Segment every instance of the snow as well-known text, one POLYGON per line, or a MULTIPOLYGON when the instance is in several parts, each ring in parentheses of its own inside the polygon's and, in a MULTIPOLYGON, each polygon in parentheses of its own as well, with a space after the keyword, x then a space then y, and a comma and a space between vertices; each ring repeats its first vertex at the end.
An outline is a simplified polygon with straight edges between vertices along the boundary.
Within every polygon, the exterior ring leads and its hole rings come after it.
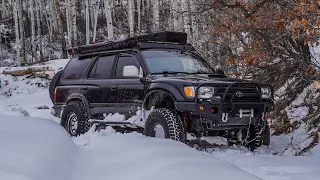
POLYGON ((145 122, 151 112, 152 112, 153 108, 150 109, 152 110, 143 110, 145 109, 139 110, 135 113, 137 114, 131 117, 127 119, 126 119, 125 115, 119 114, 120 113, 108 114, 109 115, 104 114, 104 119, 102 120, 96 120, 92 119, 88 121, 93 122, 91 121, 100 122, 126 122, 138 127, 144 127, 145 122))
POLYGON ((55 180, 72 180, 133 179, 151 179, 158 180, 169 179, 173 177, 176 179, 192 180, 198 178, 209 178, 213 175, 232 180, 235 177, 245 180, 257 180, 258 178, 241 170, 234 165, 217 159, 188 147, 184 144, 169 140, 152 138, 148 138, 137 133, 125 134, 116 133, 110 128, 97 132, 88 132, 92 138, 84 144, 80 142, 88 140, 79 137, 74 142, 61 126, 49 120, 4 115, 0 115, 1 126, 0 129, 0 140, 1 144, 0 153, 0 179, 21 180, 34 180, 38 179, 55 180))
POLYGON ((76 162, 76 157, 78 156, 79 150, 65 131, 64 129, 52 121, 43 119, 20 117, 15 116, 1 115, 0 118, 0 140, 1 144, 0 153, 0 179, 7 180, 29 180, 44 179, 48 180, 71 179, 72 175, 73 167, 76 162))
MULTIPOLYGON (((9 85, 0 88, 0 179, 17 180, 62 180, 147 179, 184 179, 196 179, 211 178, 248 180, 252 179, 281 180, 319 179, 320 173, 320 145, 316 146, 303 156, 294 156, 311 142, 309 135, 312 131, 302 126, 292 133, 271 137, 271 144, 268 148, 264 146, 251 153, 247 148, 235 146, 231 147, 222 146, 212 149, 196 150, 184 144, 170 140, 146 137, 138 133, 121 134, 116 132, 113 128, 109 127, 98 132, 93 131, 94 126, 88 133, 72 139, 59 124, 60 120, 50 114, 51 110, 42 107, 53 107, 48 94, 47 81, 39 78, 29 79, 22 77, 14 80, 12 76, 0 74, 0 79, 9 80, 9 85)), ((307 116, 308 108, 304 106, 301 99, 305 97, 305 91, 286 109, 291 121, 303 122, 301 118, 307 116)), ((137 124, 148 116, 148 112, 139 111, 135 116, 126 120, 122 114, 107 114, 104 121, 127 121, 137 124)), ((68 60, 57 60, 32 67, 50 66, 53 70, 48 73, 56 72, 66 64, 68 60)), ((219 137, 204 138, 211 143, 226 145, 226 140, 219 137)), ((6 68, 0 68, 1 72, 6 68)))

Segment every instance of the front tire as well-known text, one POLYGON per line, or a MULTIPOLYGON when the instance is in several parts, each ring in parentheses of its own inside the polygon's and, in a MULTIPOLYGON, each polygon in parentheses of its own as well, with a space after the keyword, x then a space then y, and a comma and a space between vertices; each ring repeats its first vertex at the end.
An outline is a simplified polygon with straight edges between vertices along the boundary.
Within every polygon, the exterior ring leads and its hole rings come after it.
POLYGON ((145 124, 144 135, 151 137, 167 138, 182 142, 186 142, 186 135, 184 127, 180 117, 175 111, 164 108, 159 108, 161 109, 156 109, 150 113, 145 124))
POLYGON ((264 121, 266 122, 263 122, 260 124, 251 125, 249 131, 249 139, 247 145, 248 148, 252 151, 262 146, 262 145, 266 145, 266 146, 270 145, 270 129, 265 119, 264 121))
POLYGON ((86 110, 83 104, 79 101, 72 101, 68 103, 66 107, 63 111, 61 119, 61 126, 63 126, 71 136, 77 136, 85 133, 91 128, 93 124, 88 121, 89 119, 87 116, 86 110))

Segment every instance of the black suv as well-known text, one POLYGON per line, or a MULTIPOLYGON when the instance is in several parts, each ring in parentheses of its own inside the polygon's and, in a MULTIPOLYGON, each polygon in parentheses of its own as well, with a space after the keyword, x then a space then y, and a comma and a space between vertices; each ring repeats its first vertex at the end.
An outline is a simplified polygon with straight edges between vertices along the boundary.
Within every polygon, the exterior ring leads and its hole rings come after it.
POLYGON ((169 138, 183 142, 187 142, 186 134, 188 133, 198 137, 216 135, 222 136, 228 139, 229 144, 244 144, 252 150, 262 145, 269 145, 270 141, 269 127, 265 117, 273 108, 273 88, 269 85, 229 78, 224 75, 223 71, 213 69, 195 50, 187 41, 187 34, 178 32, 164 32, 129 38, 116 42, 106 42, 88 45, 70 49, 69 52, 74 56, 63 70, 57 73, 53 78, 50 85, 50 96, 54 104, 53 108, 56 115, 61 116, 61 124, 73 137, 82 134, 91 128, 93 124, 132 127, 142 124, 143 132, 146 136, 169 138), (149 116, 140 116, 139 123, 130 123, 126 121, 110 121, 104 120, 106 114, 122 113, 128 119, 139 111, 149 116))

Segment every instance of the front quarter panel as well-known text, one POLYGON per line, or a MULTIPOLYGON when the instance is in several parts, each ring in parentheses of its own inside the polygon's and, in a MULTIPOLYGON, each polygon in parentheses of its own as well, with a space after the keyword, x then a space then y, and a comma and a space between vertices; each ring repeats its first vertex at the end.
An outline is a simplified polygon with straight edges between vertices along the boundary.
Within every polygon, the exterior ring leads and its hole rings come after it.
POLYGON ((183 92, 183 85, 177 86, 179 85, 174 85, 167 83, 160 82, 156 83, 151 83, 148 89, 148 92, 155 90, 163 90, 169 93, 173 96, 176 101, 188 101, 186 97, 182 94, 183 92))

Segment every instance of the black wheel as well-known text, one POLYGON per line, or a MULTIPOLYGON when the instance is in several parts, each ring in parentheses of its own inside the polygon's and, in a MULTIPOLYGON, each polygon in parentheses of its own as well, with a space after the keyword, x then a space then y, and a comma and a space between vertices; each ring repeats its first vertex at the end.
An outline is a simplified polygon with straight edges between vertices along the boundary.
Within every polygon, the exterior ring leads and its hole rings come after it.
POLYGON ((61 76, 63 72, 63 70, 59 71, 55 74, 50 82, 49 89, 49 94, 52 102, 54 103, 54 95, 55 89, 60 81, 61 76))
POLYGON ((69 102, 66 107, 63 111, 61 119, 61 126, 63 126, 71 136, 77 136, 83 134, 89 130, 92 126, 93 124, 87 121, 90 119, 87 116, 86 110, 83 104, 79 101, 71 101, 73 102, 69 102))
POLYGON ((246 144, 248 148, 252 151, 264 145, 268 146, 270 143, 270 130, 268 125, 266 121, 258 124, 254 124, 250 126, 249 133, 249 138, 247 138, 247 142, 246 144))
POLYGON ((145 124, 144 135, 152 137, 167 138, 169 138, 177 141, 184 142, 186 141, 186 135, 184 127, 180 117, 177 113, 172 110, 166 109, 167 108, 163 108, 159 109, 156 109, 150 113, 145 124))

